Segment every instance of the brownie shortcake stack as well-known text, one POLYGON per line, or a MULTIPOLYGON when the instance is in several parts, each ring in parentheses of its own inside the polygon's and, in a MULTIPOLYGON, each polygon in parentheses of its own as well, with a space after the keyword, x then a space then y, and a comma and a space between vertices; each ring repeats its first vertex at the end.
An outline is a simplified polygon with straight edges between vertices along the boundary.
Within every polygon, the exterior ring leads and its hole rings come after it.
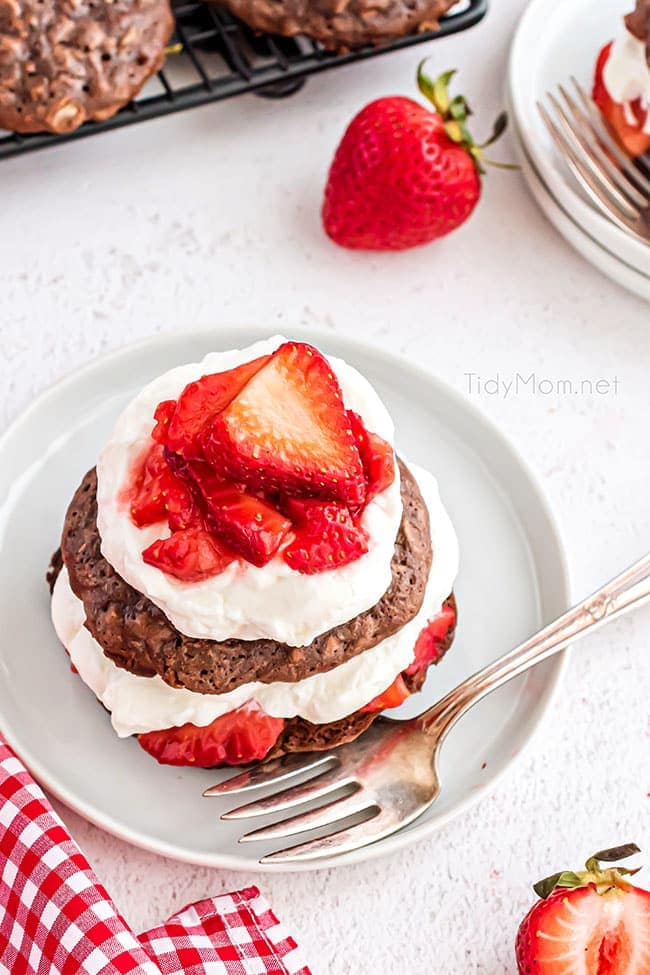
POLYGON ((614 41, 606 44, 600 52, 596 63, 592 95, 610 129, 622 148, 632 157, 639 157, 650 151, 650 0, 637 0, 635 8, 624 19, 614 41))
POLYGON ((119 737, 136 735, 141 746, 163 764, 209 766, 246 763, 273 754, 335 746, 361 734, 383 709, 395 707, 422 686, 428 666, 439 661, 451 644, 457 615, 452 590, 458 562, 457 540, 431 474, 395 457, 391 418, 370 383, 346 362, 327 357, 308 344, 275 337, 242 350, 209 354, 202 362, 174 368, 149 384, 123 411, 94 468, 83 479, 66 513, 61 542, 49 571, 54 625, 77 673, 107 709, 119 737))

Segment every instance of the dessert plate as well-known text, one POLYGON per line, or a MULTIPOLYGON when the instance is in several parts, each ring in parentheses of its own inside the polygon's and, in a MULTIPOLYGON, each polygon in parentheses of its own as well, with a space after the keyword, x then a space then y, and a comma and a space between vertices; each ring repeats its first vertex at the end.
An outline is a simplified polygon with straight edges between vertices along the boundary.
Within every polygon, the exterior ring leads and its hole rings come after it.
MULTIPOLYGON (((626 263, 588 232, 584 224, 578 223, 553 195, 532 163, 516 123, 512 127, 518 161, 527 184, 542 211, 564 238, 587 260, 610 278, 631 292, 650 302, 650 276, 641 273, 634 267, 626 263)), ((648 252, 650 262, 650 248, 648 252)))
MULTIPOLYGON (((0 689, 0 731, 44 786, 75 811, 115 835, 160 854, 198 864, 235 869, 285 870, 297 867, 257 864, 270 845, 238 844, 239 825, 218 820, 232 801, 202 798, 202 791, 228 773, 158 766, 133 740, 118 740, 106 714, 71 671, 51 626, 45 570, 58 539, 66 506, 83 473, 93 465, 121 407, 147 382, 175 365, 201 359, 208 351, 246 346, 267 334, 256 329, 227 327, 158 337, 95 361, 42 395, 0 440, 0 689)), ((404 709, 407 714, 424 708, 462 679, 568 608, 569 596, 566 565, 558 532, 538 484, 520 457, 495 428, 460 395, 418 367, 370 347, 326 333, 295 329, 290 336, 309 341, 357 366, 375 386, 396 420, 398 450, 435 473, 461 545, 461 571, 456 589, 461 619, 453 651, 431 672, 423 692, 404 709)), ((562 673, 563 659, 559 656, 494 693, 462 720, 443 748, 441 775, 446 787, 436 804, 417 822, 374 846, 301 867, 306 870, 367 859, 399 848, 429 834, 484 796, 524 749, 547 710, 562 673)))
POLYGON ((638 273, 650 279, 650 247, 620 229, 595 209, 583 194, 555 148, 538 112, 536 102, 543 99, 547 90, 555 91, 559 83, 567 84, 573 74, 589 92, 596 58, 600 48, 622 30, 624 15, 634 7, 633 0, 610 0, 597 4, 590 0, 533 0, 526 9, 517 28, 510 51, 507 86, 512 118, 530 162, 558 205, 579 229, 610 254, 638 273))

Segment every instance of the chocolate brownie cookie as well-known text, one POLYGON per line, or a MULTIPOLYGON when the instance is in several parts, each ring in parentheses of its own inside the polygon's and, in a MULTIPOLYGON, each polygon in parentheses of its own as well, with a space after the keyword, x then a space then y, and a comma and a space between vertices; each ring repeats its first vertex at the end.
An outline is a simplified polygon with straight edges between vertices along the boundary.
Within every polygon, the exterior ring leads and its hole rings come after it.
MULTIPOLYGON (((369 713, 358 711, 338 721, 325 724, 313 724, 299 717, 288 720, 268 758, 291 752, 326 750, 353 740, 365 731, 379 717, 380 712, 369 713)), ((414 693, 420 690, 426 678, 427 667, 414 674, 403 674, 403 678, 410 692, 414 693)), ((437 665, 451 646, 455 633, 455 624, 440 644, 437 658, 430 663, 437 665)), ((456 604, 453 592, 444 603, 449 606, 456 612, 456 604)))
POLYGON ((74 593, 85 603, 86 625, 109 658, 122 668, 143 676, 160 675, 169 685, 203 693, 224 693, 248 682, 298 681, 317 673, 327 671, 369 648, 402 628, 420 609, 432 559, 428 513, 415 479, 400 461, 403 516, 393 555, 391 585, 380 601, 366 612, 318 637, 306 647, 295 648, 270 640, 243 641, 238 639, 218 641, 190 638, 177 631, 159 608, 123 580, 102 556, 97 526, 96 475, 94 469, 85 476, 67 511, 62 537, 62 554, 74 593))
POLYGON ((148 77, 160 68, 164 60, 164 48, 173 31, 174 21, 168 0, 6 0, 0 0, 0 127, 23 133, 46 131, 69 133, 88 119, 101 120, 110 117, 138 92, 148 77))
POLYGON ((435 29, 439 26, 438 19, 453 6, 456 0, 221 0, 231 11, 255 30, 289 36, 304 34, 320 42, 326 48, 339 51, 367 45, 381 45, 403 35, 435 29))

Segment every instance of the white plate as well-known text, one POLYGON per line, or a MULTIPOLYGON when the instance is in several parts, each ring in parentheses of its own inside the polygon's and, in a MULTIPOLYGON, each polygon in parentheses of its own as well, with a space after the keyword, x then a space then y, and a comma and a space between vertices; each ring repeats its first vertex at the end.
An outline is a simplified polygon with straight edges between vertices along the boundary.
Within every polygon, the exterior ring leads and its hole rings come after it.
POLYGON ((606 250, 638 272, 650 278, 650 247, 617 227, 590 204, 556 150, 537 110, 536 101, 543 100, 546 90, 556 90, 558 83, 567 83, 573 74, 590 93, 595 61, 600 48, 622 30, 622 18, 633 6, 633 0, 605 0, 597 4, 591 0, 532 0, 519 23, 511 48, 508 72, 508 93, 513 119, 531 162, 552 195, 567 215, 595 241, 599 241, 606 250))
MULTIPOLYGON (((210 332, 174 334, 149 340, 90 364, 44 394, 0 440, 0 714, 0 730, 44 786, 81 815, 127 841, 177 859, 218 867, 261 870, 256 860, 267 848, 237 844, 238 824, 218 821, 226 801, 202 799, 202 791, 221 777, 219 772, 158 766, 133 740, 118 740, 105 713, 71 670, 51 628, 44 574, 52 550, 56 547, 65 509, 82 475, 91 466, 121 407, 151 378, 178 364, 201 359, 208 351, 246 345, 263 336, 259 329, 220 328, 210 332)), ((538 485, 518 455, 485 418, 456 393, 420 369, 374 349, 326 333, 292 330, 292 336, 312 341, 331 354, 344 357, 364 371, 384 399, 397 422, 399 450, 438 474, 442 494, 461 540, 462 566, 456 590, 460 608, 460 625, 454 649, 431 675, 419 700, 423 708, 482 665, 497 656, 568 606, 567 570, 558 533, 538 485)), ((372 847, 317 864, 322 866, 363 860, 398 848, 428 834, 483 796, 525 747, 548 707, 564 666, 559 656, 492 695, 470 713, 452 734, 442 753, 443 794, 433 808, 412 826, 372 847)))
POLYGON ((609 277, 630 291, 650 302, 650 278, 640 273, 633 267, 625 263, 603 246, 572 219, 570 215, 551 194, 550 190, 534 167, 531 159, 526 150, 517 127, 514 123, 512 127, 519 164, 526 181, 539 206, 556 228, 573 247, 587 260, 609 277))

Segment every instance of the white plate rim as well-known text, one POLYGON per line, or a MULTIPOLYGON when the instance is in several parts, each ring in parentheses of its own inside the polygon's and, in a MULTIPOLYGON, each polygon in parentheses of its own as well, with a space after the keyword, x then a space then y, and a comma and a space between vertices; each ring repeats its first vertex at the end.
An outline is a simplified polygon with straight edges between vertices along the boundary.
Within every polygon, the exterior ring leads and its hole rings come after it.
MULTIPOLYGON (((67 807, 98 828, 138 848, 184 863, 239 872, 279 873, 304 872, 359 863, 399 851, 433 834, 493 792, 504 778, 524 757, 538 733, 559 691, 569 660, 570 648, 552 657, 553 669, 540 697, 537 714, 521 747, 507 758, 501 768, 444 814, 412 825, 376 843, 351 852, 301 864, 263 864, 243 861, 227 853, 206 852, 199 860, 180 845, 155 840, 114 820, 111 816, 97 813, 92 805, 77 797, 53 777, 35 755, 22 752, 0 712, 0 733, 41 786, 67 807)), ((536 475, 516 447, 482 411, 452 386, 406 357, 341 334, 298 326, 289 330, 297 338, 324 346, 333 339, 352 357, 370 353, 384 366, 394 367, 396 363, 401 371, 414 373, 419 380, 437 386, 457 407, 468 415, 477 428, 483 428, 516 465, 525 478, 546 521, 555 552, 557 580, 566 608, 571 605, 571 584, 567 558, 556 518, 536 475)), ((11 422, 0 437, 0 456, 10 439, 61 390, 89 377, 96 370, 111 368, 154 345, 175 345, 181 336, 189 341, 217 340, 220 330, 231 332, 252 327, 224 322, 212 328, 172 331, 143 338, 107 353, 99 354, 46 388, 11 422)), ((261 337, 275 334, 278 329, 255 327, 261 337)))
MULTIPOLYGON (((524 97, 521 81, 522 70, 532 71, 529 37, 531 33, 539 36, 540 24, 546 24, 550 15, 559 15, 558 4, 553 0, 531 0, 521 16, 511 43, 507 71, 507 86, 512 118, 516 121, 519 137, 529 159, 539 177, 563 211, 576 225, 579 229, 596 242, 594 235, 608 241, 608 246, 603 248, 638 274, 650 279, 643 269, 648 263, 650 247, 625 232, 610 221, 581 196, 576 186, 572 185, 571 178, 565 179, 549 161, 538 140, 527 137, 537 123, 531 116, 533 110, 524 97)), ((566 11, 566 4, 571 0, 566 0, 561 10, 566 11)), ((613 22, 612 35, 617 26, 613 22)))
POLYGON ((548 219, 569 244, 586 260, 621 286, 646 301, 650 301, 650 277, 643 274, 635 267, 620 258, 577 223, 573 217, 553 194, 551 189, 537 169, 527 150, 520 130, 515 119, 513 128, 515 147, 524 178, 534 198, 548 219))

